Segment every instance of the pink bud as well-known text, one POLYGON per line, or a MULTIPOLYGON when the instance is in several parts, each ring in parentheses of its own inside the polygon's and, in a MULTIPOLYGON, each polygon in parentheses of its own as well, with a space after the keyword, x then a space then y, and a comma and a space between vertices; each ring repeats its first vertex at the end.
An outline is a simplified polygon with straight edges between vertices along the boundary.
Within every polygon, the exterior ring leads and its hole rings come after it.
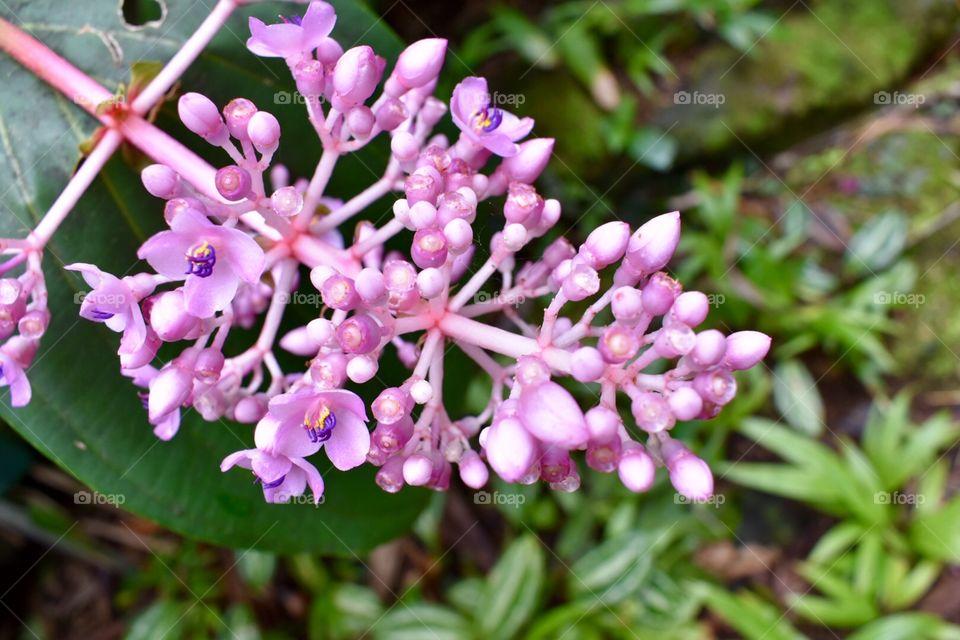
POLYGON ((321 347, 327 345, 335 336, 336 329, 331 321, 323 318, 316 318, 308 323, 306 326, 307 335, 311 341, 321 347))
POLYGON ((376 303, 384 298, 386 294, 386 288, 383 274, 377 269, 368 267, 363 269, 357 274, 354 285, 358 294, 363 301, 367 303, 376 303))
POLYGON ((224 354, 218 349, 212 347, 203 349, 198 355, 194 368, 194 375, 199 382, 206 384, 214 384, 219 380, 225 360, 224 354))
POLYGON ((306 97, 316 97, 322 95, 324 88, 324 71, 322 63, 313 59, 297 62, 292 71, 297 90, 300 94, 306 97))
POLYGON ((698 374, 693 382, 693 387, 705 401, 720 406, 726 405, 735 397, 737 389, 736 381, 730 372, 721 369, 698 374))
POLYGON ((424 201, 435 203, 443 187, 443 179, 438 171, 432 166, 423 166, 415 170, 405 181, 405 193, 408 203, 412 206, 419 202, 424 201))
POLYGON ((379 345, 381 337, 381 329, 379 324, 370 316, 366 314, 360 314, 349 317, 340 324, 337 330, 337 339, 343 351, 350 354, 364 354, 375 350, 379 345))
POLYGON ((617 437, 605 442, 597 443, 591 442, 587 449, 585 458, 589 467, 601 472, 609 473, 617 469, 621 451, 621 440, 617 437))
POLYGON ((706 319, 709 309, 709 302, 707 296, 701 292, 697 291, 688 291, 680 294, 676 299, 669 313, 668 320, 672 322, 679 322, 690 327, 695 327, 699 325, 706 319))
POLYGON ((413 421, 408 415, 391 424, 379 423, 371 436, 373 444, 386 453, 391 453, 400 450, 409 441, 413 434, 414 430, 414 425, 413 421))
POLYGON ((331 308, 341 310, 351 310, 357 306, 360 302, 360 297, 356 290, 353 280, 345 276, 339 274, 335 274, 326 279, 323 283, 321 290, 321 296, 324 304, 331 308))
POLYGON ((550 370, 541 358, 534 356, 524 356, 519 359, 516 366, 515 375, 517 383, 523 387, 535 386, 540 385, 550 380, 550 370))
POLYGON ((442 231, 435 228, 418 230, 414 235, 411 251, 412 260, 419 268, 438 267, 443 265, 446 260, 448 253, 446 239, 442 231))
POLYGON ((392 424, 397 422, 403 418, 408 416, 408 412, 412 405, 412 400, 409 394, 400 388, 394 387, 384 389, 373 402, 371 406, 371 411, 379 423, 384 424, 392 424))
POLYGON ((476 204, 469 199, 463 194, 458 191, 449 191, 443 195, 439 202, 437 212, 439 224, 445 225, 454 220, 458 219, 462 219, 468 223, 473 222, 476 212, 476 204))
POLYGON ((671 411, 678 420, 693 420, 699 416, 703 408, 703 401, 700 395, 691 387, 686 386, 673 390, 668 397, 668 404, 671 411))
POLYGON ((487 430, 484 445, 488 462, 495 472, 508 482, 515 482, 521 479, 535 462, 538 451, 536 441, 518 420, 514 418, 504 418, 497 421, 487 430))
POLYGON ((422 486, 426 484, 430 481, 433 470, 433 464, 429 457, 419 453, 415 453, 406 459, 403 465, 403 477, 406 483, 412 486, 422 486))
POLYGON ((472 228, 468 222, 461 218, 455 218, 447 222, 443 229, 443 233, 446 239, 449 250, 455 254, 460 254, 473 244, 473 233, 472 228))
POLYGON ((444 276, 441 270, 433 267, 428 267, 420 272, 417 277, 417 288, 421 296, 429 300, 433 299, 440 295, 445 289, 446 284, 444 276))
POLYGON ((580 382, 590 382, 598 380, 606 370, 606 365, 600 351, 593 347, 585 346, 574 352, 571 357, 571 372, 574 378, 580 382))
POLYGON ((403 488, 404 484, 403 469, 405 460, 402 456, 398 455, 388 459, 380 469, 376 475, 376 483, 385 491, 389 493, 397 493, 403 488))
POLYGON ((403 103, 395 98, 386 98, 377 109, 376 114, 376 123, 383 131, 392 131, 395 129, 407 119, 408 115, 403 103))
POLYGON ((153 423, 157 421, 182 405, 187 399, 192 389, 193 379, 192 372, 175 365, 168 365, 162 369, 150 383, 149 387, 148 408, 149 420, 153 423))
POLYGON ((604 330, 596 345, 605 362, 613 364, 620 364, 626 362, 635 356, 640 346, 640 342, 634 330, 616 323, 609 326, 604 330))
POLYGON ((351 108, 346 115, 346 124, 352 134, 356 137, 362 139, 368 136, 376 123, 376 119, 371 109, 368 107, 361 105, 351 108))
POLYGON ((507 198, 504 205, 504 214, 508 222, 535 224, 544 207, 544 201, 534 188, 528 184, 515 182, 510 184, 507 198))
POLYGON ((503 160, 501 167, 507 174, 512 181, 531 184, 539 177, 548 163, 553 151, 555 141, 551 138, 535 138, 519 144, 520 149, 519 153, 503 160))
POLYGON ((370 46, 363 45, 347 50, 336 63, 333 74, 333 88, 335 93, 331 98, 331 103, 335 109, 343 111, 363 103, 372 95, 382 75, 385 65, 385 60, 376 55, 370 46))
POLYGON ((569 453, 562 449, 555 447, 546 447, 540 459, 541 471, 541 479, 546 482, 551 483, 561 482, 569 475, 572 464, 569 453))
POLYGON ((690 328, 685 325, 679 324, 671 324, 662 327, 654 341, 654 348, 659 355, 665 358, 673 358, 688 354, 692 351, 696 344, 696 334, 690 328))
POLYGON ((407 90, 423 86, 436 79, 443 64, 447 45, 447 40, 439 38, 430 38, 417 41, 410 45, 400 54, 395 68, 392 74, 403 88, 407 90))
POLYGON ((247 132, 249 139, 260 153, 272 153, 278 148, 281 131, 279 123, 275 116, 267 112, 261 111, 257 111, 249 120, 247 127, 247 132))
POLYGON ((231 136, 240 141, 245 141, 249 140, 248 131, 248 126, 252 118, 257 112, 257 108, 253 102, 244 98, 237 98, 232 100, 224 107, 223 112, 225 122, 231 136))
POLYGON ((347 363, 346 372, 350 380, 358 384, 362 384, 371 380, 376 374, 379 368, 378 360, 365 355, 353 356, 347 363))
POLYGON ((474 450, 468 450, 463 453, 458 464, 460 476, 465 485, 473 489, 480 489, 489 481, 489 471, 479 455, 474 450))
POLYGON ((563 279, 562 286, 562 292, 570 301, 580 301, 597 293, 600 286, 600 280, 596 270, 584 263, 575 263, 572 267, 568 275, 563 279))
POLYGON ((724 355, 726 350, 726 337, 719 331, 711 329, 697 334, 694 348, 687 354, 687 358, 690 364, 699 369, 703 369, 708 368, 720 362, 724 355))
POLYGON ((266 414, 267 408, 267 403, 266 398, 258 394, 253 396, 247 396, 238 401, 234 410, 234 419, 239 422, 247 424, 257 423, 266 414))
POLYGON ((752 368, 764 358, 770 349, 771 338, 763 333, 754 331, 741 331, 728 335, 724 364, 733 370, 744 370, 752 368))
POLYGON ((614 291, 611 301, 611 310, 614 317, 617 321, 629 326, 635 325, 640 319, 644 310, 642 303, 642 295, 640 291, 632 287, 626 286, 622 286, 614 291))
POLYGON ((693 501, 703 501, 709 499, 713 494, 714 482, 711 470, 705 462, 676 441, 671 440, 663 444, 663 454, 669 473, 671 483, 678 493, 693 501))
POLYGON ((408 132, 404 131, 399 131, 394 133, 391 141, 391 151, 396 158, 401 162, 408 162, 415 159, 419 151, 420 146, 416 139, 408 132))
POLYGON ((145 342, 140 348, 131 353, 119 352, 121 367, 125 369, 136 369, 145 366, 151 362, 154 358, 161 345, 161 341, 152 327, 148 326, 145 342))
POLYGON ((567 239, 561 236, 551 243, 544 252, 543 257, 543 261, 549 268, 554 269, 566 260, 573 258, 577 252, 567 239))
POLYGON ((679 212, 672 212, 655 217, 640 227, 631 237, 627 248, 626 259, 633 268, 643 273, 650 273, 660 270, 668 263, 676 249, 680 234, 680 219, 679 212))
POLYGON ((346 357, 340 353, 330 353, 321 357, 315 358, 310 364, 309 372, 311 380, 320 387, 330 389, 339 388, 346 382, 348 365, 346 357))
POLYGON ((384 265, 383 271, 385 286, 392 295, 401 295, 413 291, 416 284, 416 279, 417 273, 414 267, 408 262, 404 260, 393 260, 384 265))
POLYGON ((653 392, 641 392, 632 398, 631 411, 637 422, 638 427, 650 433, 657 433, 672 428, 675 423, 675 418, 670 410, 669 405, 661 394, 653 392))
POLYGON ((278 189, 274 191, 270 198, 271 208, 279 215, 283 217, 289 217, 297 214, 303 209, 303 196, 295 187, 287 186, 278 189))
POLYGON ((164 218, 168 225, 172 225, 173 219, 187 211, 193 211, 201 215, 207 215, 204 205, 197 199, 190 197, 179 197, 168 200, 164 207, 164 218))
POLYGON ((154 164, 148 166, 141 171, 141 179, 144 186, 150 194, 156 197, 167 200, 174 198, 180 193, 181 188, 179 175, 172 169, 166 165, 158 164, 154 164))
POLYGON ((630 228, 628 224, 618 221, 614 221, 602 225, 591 232, 580 249, 579 254, 584 261, 595 269, 600 270, 620 260, 623 256, 630 238, 630 228))
POLYGON ((307 357, 316 355, 320 347, 318 343, 314 341, 306 326, 295 328, 284 335, 279 342, 280 347, 297 356, 307 357))
POLYGON ((589 437, 583 413, 571 394, 556 382, 548 381, 539 385, 527 387, 521 392, 519 401, 520 407, 519 415, 525 427, 541 441, 572 449, 579 447, 586 443, 589 437))
POLYGON ((153 296, 149 314, 150 324, 160 339, 167 342, 172 342, 182 340, 195 329, 199 326, 200 320, 189 314, 186 310, 182 288, 166 292, 153 296))
POLYGON ((244 169, 236 165, 229 165, 218 170, 215 175, 215 185, 219 193, 226 199, 230 201, 239 201, 251 194, 252 181, 249 173, 244 169))
POLYGON ((667 274, 662 272, 658 272, 653 274, 643 288, 642 293, 642 303, 645 311, 654 316, 662 315, 669 311, 677 297, 681 292, 681 285, 667 274))
POLYGON ((181 120, 189 130, 202 137, 211 144, 219 146, 226 142, 229 134, 218 109, 210 99, 198 93, 191 92, 183 95, 178 102, 178 113, 181 120))
POLYGON ((25 313, 19 320, 17 325, 19 333, 23 338, 30 340, 37 340, 42 337, 46 330, 50 320, 50 313, 45 309, 36 309, 25 313))
POLYGON ((586 412, 585 419, 588 430, 590 442, 607 442, 615 438, 619 437, 619 433, 622 422, 616 411, 601 405, 599 405, 586 412))
POLYGON ((625 487, 633 492, 640 493, 649 490, 653 485, 655 478, 655 466, 652 459, 640 445, 634 445, 629 447, 625 447, 618 465, 618 474, 625 487))

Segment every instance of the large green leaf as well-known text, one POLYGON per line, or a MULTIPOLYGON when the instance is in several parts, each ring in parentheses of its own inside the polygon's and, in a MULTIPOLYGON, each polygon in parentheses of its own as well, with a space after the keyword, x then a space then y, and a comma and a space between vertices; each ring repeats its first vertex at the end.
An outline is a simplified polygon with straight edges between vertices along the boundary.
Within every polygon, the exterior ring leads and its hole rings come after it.
MULTIPOLYGON (((250 478, 239 472, 219 473, 218 462, 231 451, 252 446, 251 428, 223 423, 207 423, 188 411, 180 434, 168 444, 155 439, 131 384, 118 373, 117 335, 77 317, 76 295, 85 288, 77 277, 61 270, 63 263, 93 262, 117 275, 137 271, 136 247, 163 224, 161 203, 146 196, 133 169, 117 156, 110 163, 50 244, 44 262, 54 318, 29 373, 35 399, 28 407, 12 411, 6 391, 0 398, 0 414, 42 453, 100 493, 123 495, 124 507, 184 534, 238 547, 356 554, 406 530, 424 503, 425 493, 409 490, 391 497, 374 486, 372 469, 334 473, 322 453, 315 459, 327 482, 326 502, 319 507, 266 505, 250 478)), ((0 104, 0 236, 24 236, 59 194, 78 159, 77 145, 96 128, 96 122, 7 57, 0 54, 0 75, 4 96, 0 104)), ((129 77, 129 64, 139 60, 167 60, 205 16, 205 5, 191 0, 167 0, 168 12, 163 24, 134 31, 123 25, 114 0, 76 3, 19 0, 0 5, 0 15, 22 26, 111 89, 129 77)), ((260 3, 235 15, 183 81, 184 88, 204 91, 220 104, 242 94, 275 112, 285 126, 281 156, 301 174, 319 154, 315 145, 301 144, 308 126, 301 110, 272 104, 275 92, 293 90, 283 66, 256 58, 244 50, 246 16, 253 10, 263 17, 303 10, 302 4, 260 3)), ((360 40, 389 55, 397 52, 400 42, 365 7, 335 1, 340 17, 335 35, 348 47, 360 40)), ((160 115, 159 125, 177 134, 184 133, 169 104, 160 115)), ((341 180, 332 186, 349 196, 357 187, 341 180)))

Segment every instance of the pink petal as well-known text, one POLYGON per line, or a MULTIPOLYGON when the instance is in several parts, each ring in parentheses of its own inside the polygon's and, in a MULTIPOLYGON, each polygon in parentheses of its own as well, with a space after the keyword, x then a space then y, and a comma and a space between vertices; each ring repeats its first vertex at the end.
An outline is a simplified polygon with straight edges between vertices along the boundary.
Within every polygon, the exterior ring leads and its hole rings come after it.
POLYGON ((79 272, 87 284, 93 288, 97 288, 104 274, 99 268, 94 265, 86 263, 74 263, 69 265, 65 265, 63 269, 79 272))
POLYGON ((258 448, 279 455, 284 455, 290 457, 304 457, 315 454, 321 448, 321 443, 311 441, 300 422, 292 420, 281 421, 272 416, 268 415, 257 424, 255 431, 255 442, 258 448))
POLYGON ((187 251, 193 244, 193 239, 186 235, 171 231, 162 231, 147 239, 137 252, 138 258, 145 260, 160 274, 173 280, 182 280, 186 278, 186 271, 187 263, 185 257, 187 251))
POLYGON ((530 132, 535 124, 533 119, 526 117, 521 119, 509 112, 502 111, 502 119, 501 124, 496 128, 496 133, 506 136, 512 141, 517 141, 527 136, 530 132))
POLYGON ((259 450, 254 450, 251 454, 251 460, 252 468, 258 477, 265 483, 273 482, 287 474, 291 467, 291 460, 285 456, 279 455, 276 456, 259 450))
POLYGON ((257 450, 255 449, 251 449, 247 450, 242 450, 229 455, 221 462, 220 469, 224 472, 236 465, 246 469, 252 469, 251 454, 257 450))
POLYGON ((231 302, 235 296, 239 284, 238 279, 228 264, 216 264, 210 276, 203 278, 194 275, 186 279, 184 287, 184 298, 187 312, 198 318, 208 318, 213 316, 215 312, 225 309, 231 302))
POLYGON ((337 424, 330 438, 324 445, 324 449, 334 466, 341 470, 347 470, 357 467, 365 461, 370 448, 370 435, 363 421, 355 414, 349 411, 337 414, 337 424))
POLYGON ((147 336, 146 327, 141 311, 137 303, 132 303, 127 314, 127 318, 126 327, 120 345, 120 353, 132 354, 139 350, 144 345, 147 336))
POLYGON ((254 239, 241 231, 234 229, 218 229, 221 241, 219 249, 224 253, 224 257, 231 268, 238 277, 245 282, 252 284, 256 282, 262 274, 265 263, 264 251, 254 239))
POLYGON ((313 494, 314 504, 319 504, 324 492, 324 482, 318 470, 311 464, 302 459, 294 458, 292 460, 293 464, 300 468, 305 474, 306 480, 310 487, 313 494))
POLYGON ((265 499, 268 503, 281 504, 289 502, 293 497, 302 495, 307 485, 307 474, 302 470, 296 467, 292 467, 288 472, 282 483, 276 487, 263 489, 265 499))
POLYGON ((180 409, 169 412, 156 426, 153 431, 158 438, 165 441, 169 441, 175 436, 179 429, 180 423, 180 409))
POLYGON ((301 21, 302 29, 301 51, 311 51, 319 46, 322 42, 332 31, 336 22, 336 14, 334 8, 326 2, 311 2, 301 21))
POLYGON ((511 141, 507 136, 496 133, 492 134, 478 136, 478 140, 485 148, 501 157, 511 157, 519 153, 519 145, 511 141))

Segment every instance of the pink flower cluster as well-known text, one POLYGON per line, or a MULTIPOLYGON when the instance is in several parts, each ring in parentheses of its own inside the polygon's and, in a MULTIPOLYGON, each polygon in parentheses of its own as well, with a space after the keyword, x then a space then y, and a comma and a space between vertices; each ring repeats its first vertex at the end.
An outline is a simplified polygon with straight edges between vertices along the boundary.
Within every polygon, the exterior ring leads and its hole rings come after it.
MULTIPOLYGON (((547 482, 556 490, 573 491, 581 481, 573 452, 582 451, 589 468, 617 473, 629 490, 645 491, 653 484, 656 466, 665 466, 677 491, 691 499, 706 499, 714 491, 710 468, 669 433, 677 421, 713 418, 737 393, 733 371, 751 368, 766 355, 771 341, 761 333, 700 330, 710 307, 704 293, 686 291, 664 270, 679 241, 680 217, 675 211, 655 218, 635 230, 619 220, 598 227, 577 247, 563 237, 545 238, 561 217, 560 202, 544 198, 533 185, 552 155, 553 139, 526 139, 535 124, 499 107, 482 77, 465 78, 454 90, 448 109, 460 136, 454 140, 433 132, 448 106, 433 95, 447 48, 444 39, 425 39, 406 48, 385 78, 386 61, 365 45, 344 50, 330 35, 336 19, 332 6, 314 0, 304 15, 270 25, 251 18, 248 48, 257 55, 283 58, 289 67, 323 151, 312 178, 293 180, 273 159, 282 135, 277 118, 241 97, 220 108, 202 94, 188 93, 179 99, 179 116, 187 128, 230 157, 208 185, 204 177, 158 163, 142 171, 147 191, 164 200, 167 229, 146 240, 137 254, 153 271, 119 278, 86 264, 72 265, 93 289, 83 301, 80 315, 123 334, 119 350, 122 372, 142 388, 149 421, 163 440, 176 435, 183 407, 191 407, 208 420, 228 419, 255 425, 255 448, 231 454, 220 466, 251 469, 269 502, 286 502, 310 489, 315 502, 324 494, 323 478, 308 458, 323 448, 332 464, 343 471, 367 462, 379 467, 376 483, 392 493, 407 485, 447 489, 455 466, 464 484, 479 489, 489 481, 489 467, 508 482, 547 482), (444 354, 454 346, 471 358, 492 380, 489 402, 478 415, 451 418, 443 404, 444 354), (391 155, 381 178, 348 200, 333 199, 326 190, 339 158, 382 136, 389 136, 391 155), (345 384, 371 384, 386 353, 394 353, 411 372, 399 385, 384 388, 369 407, 376 424, 370 432, 366 406, 345 384), (310 323, 278 336, 285 310, 296 301, 306 272, 321 304, 310 323), (393 193, 401 194, 387 223, 356 222, 349 245, 338 230, 374 202, 393 193), (501 228, 486 248, 474 241, 479 202, 502 202, 501 228), (259 338, 234 356, 223 353, 230 329, 260 325, 259 338), (284 372, 274 353, 277 347, 310 360, 305 371, 284 372), (523 318, 515 301, 549 299, 540 324, 523 318), (617 411, 618 392, 627 395, 636 429, 628 428, 617 411), (157 363, 161 344, 187 342, 174 359, 157 363), (407 231, 403 252, 384 247, 407 231), (501 292, 491 297, 481 290, 493 277, 501 292), (594 405, 584 412, 571 389, 594 405)), ((18 322, 21 335, 0 348, 3 376, 18 403, 30 395, 22 370, 46 321, 45 299, 29 270, 20 280, 0 280, 0 327, 8 336, 18 322)))

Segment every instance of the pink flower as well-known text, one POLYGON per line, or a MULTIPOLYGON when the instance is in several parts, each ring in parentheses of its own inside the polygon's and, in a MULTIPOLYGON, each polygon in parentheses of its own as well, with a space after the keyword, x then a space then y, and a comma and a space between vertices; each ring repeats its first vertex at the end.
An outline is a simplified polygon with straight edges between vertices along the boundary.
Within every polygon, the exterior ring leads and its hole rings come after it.
POLYGON ((282 23, 269 25, 254 17, 249 18, 249 27, 252 35, 247 41, 247 48, 255 54, 264 57, 281 57, 286 59, 295 58, 311 52, 322 44, 334 27, 336 20, 334 8, 326 2, 314 1, 309 6, 304 16, 300 17, 284 18, 282 23))
POLYGON ((80 310, 80 316, 93 321, 103 323, 113 331, 123 333, 119 352, 123 354, 132 354, 143 346, 147 336, 146 327, 139 305, 139 301, 128 280, 118 278, 102 271, 94 265, 83 263, 75 263, 64 267, 65 269, 80 272, 86 283, 94 289, 84 297, 80 310))
MULTIPOLYGON (((9 386, 11 397, 10 403, 14 407, 20 407, 25 406, 30 402, 32 394, 31 386, 24 371, 28 363, 20 361, 17 354, 25 350, 16 348, 19 342, 27 343, 25 339, 14 337, 0 349, 0 386, 9 386)), ((25 353, 30 353, 32 349, 27 349, 25 353)))
POLYGON ((270 503, 285 503, 298 496, 302 495, 309 484, 313 495, 314 504, 318 504, 324 493, 324 482, 317 469, 300 457, 292 457, 278 453, 273 453, 259 449, 250 449, 232 453, 221 462, 221 470, 225 472, 234 466, 252 470, 256 480, 262 485, 265 500, 270 503))
POLYGON ((520 118, 493 105, 488 88, 486 79, 478 77, 468 77, 455 87, 451 100, 451 116, 454 122, 469 140, 504 158, 516 155, 520 149, 516 142, 529 134, 535 122, 529 118, 520 118))
POLYGON ((161 232, 148 239, 138 251, 138 257, 145 260, 160 274, 172 280, 185 280, 184 297, 187 312, 199 318, 210 317, 230 304, 241 281, 250 284, 257 282, 264 268, 264 254, 260 246, 248 235, 235 229, 213 224, 203 215, 188 208, 176 215, 171 222, 171 230, 161 232))
POLYGON ((267 416, 258 424, 255 434, 256 447, 268 452, 297 457, 304 457, 314 454, 322 447, 335 467, 341 470, 351 469, 363 463, 370 448, 370 434, 366 427, 367 417, 362 400, 354 393, 341 389, 320 390, 315 388, 305 388, 294 392, 281 395, 270 401, 267 416))

